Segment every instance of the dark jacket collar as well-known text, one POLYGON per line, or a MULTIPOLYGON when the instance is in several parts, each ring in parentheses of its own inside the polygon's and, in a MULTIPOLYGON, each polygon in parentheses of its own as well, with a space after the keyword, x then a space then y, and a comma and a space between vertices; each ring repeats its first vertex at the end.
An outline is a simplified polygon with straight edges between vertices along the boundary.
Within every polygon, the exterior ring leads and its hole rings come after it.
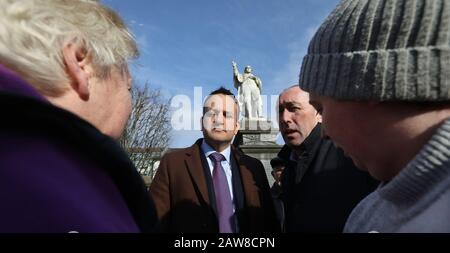
POLYGON ((136 222, 142 232, 151 232, 156 221, 156 215, 153 203, 150 199, 144 183, 134 166, 126 154, 114 140, 103 134, 93 126, 76 115, 51 104, 33 88, 13 73, 0 67, 0 113, 4 119, 0 127, 3 131, 17 131, 27 133, 36 133, 50 139, 67 145, 99 164, 99 168, 104 169, 111 177, 119 190, 136 222))
POLYGON ((284 181, 288 180, 293 182, 296 184, 300 182, 307 171, 311 163, 317 154, 322 141, 321 134, 321 125, 317 124, 313 129, 310 134, 300 146, 299 149, 302 153, 298 156, 295 152, 296 161, 291 161, 291 156, 293 153, 293 149, 285 145, 279 153, 278 156, 286 161, 287 161, 287 172, 286 169, 283 177, 286 178, 284 181))
POLYGON ((319 122, 313 129, 309 135, 300 146, 301 153, 306 152, 311 155, 314 155, 315 150, 316 152, 315 148, 320 140, 321 138, 321 125, 319 122))
POLYGON ((9 94, 14 95, 22 96, 38 100, 42 102, 48 102, 46 98, 40 94, 37 90, 26 82, 16 74, 2 65, 0 63, 0 92, 9 94))
MULTIPOLYGON (((310 134, 299 147, 302 153, 306 151, 311 157, 314 156, 315 152, 317 151, 317 147, 320 142, 321 138, 321 125, 319 122, 313 129, 310 134)), ((277 156, 286 161, 290 161, 290 156, 293 151, 293 149, 287 145, 285 144, 282 148, 278 154, 279 155, 277 156)))

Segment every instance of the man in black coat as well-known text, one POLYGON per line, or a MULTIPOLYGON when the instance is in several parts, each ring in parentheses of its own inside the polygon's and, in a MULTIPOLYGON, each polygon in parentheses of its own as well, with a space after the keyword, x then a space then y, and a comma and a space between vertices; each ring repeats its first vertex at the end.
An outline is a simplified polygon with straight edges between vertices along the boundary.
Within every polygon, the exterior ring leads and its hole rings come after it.
POLYGON ((279 98, 279 122, 281 133, 286 144, 277 156, 289 162, 283 172, 282 184, 286 215, 285 226, 286 232, 302 232, 337 233, 341 232, 350 213, 359 201, 375 189, 377 182, 366 173, 359 170, 355 167, 350 158, 346 157, 341 149, 335 147, 331 141, 321 137, 321 115, 309 103, 309 94, 295 85, 282 92, 279 98))

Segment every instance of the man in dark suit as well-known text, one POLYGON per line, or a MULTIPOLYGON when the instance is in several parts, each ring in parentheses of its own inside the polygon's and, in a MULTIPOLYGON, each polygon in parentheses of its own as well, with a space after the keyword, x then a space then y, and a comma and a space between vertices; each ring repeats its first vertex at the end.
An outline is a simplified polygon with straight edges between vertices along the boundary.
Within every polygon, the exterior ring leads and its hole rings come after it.
POLYGON ((286 209, 285 228, 286 232, 299 232, 342 233, 347 217, 359 201, 375 189, 377 182, 367 173, 357 169, 350 158, 346 157, 341 149, 334 146, 330 140, 321 137, 321 115, 309 102, 309 94, 295 85, 282 92, 279 98, 279 123, 281 133, 286 144, 277 155, 288 162, 282 176, 283 198, 286 209))
POLYGON ((158 170, 150 187, 150 193, 155 203, 159 220, 157 231, 164 232, 185 232, 192 233, 196 232, 223 233, 250 232, 266 232, 277 231, 278 227, 267 178, 262 164, 259 160, 245 155, 231 145, 232 140, 239 130, 238 115, 238 104, 232 93, 228 89, 220 88, 209 95, 204 104, 202 122, 202 130, 204 139, 200 139, 191 147, 171 152, 163 156, 158 170))

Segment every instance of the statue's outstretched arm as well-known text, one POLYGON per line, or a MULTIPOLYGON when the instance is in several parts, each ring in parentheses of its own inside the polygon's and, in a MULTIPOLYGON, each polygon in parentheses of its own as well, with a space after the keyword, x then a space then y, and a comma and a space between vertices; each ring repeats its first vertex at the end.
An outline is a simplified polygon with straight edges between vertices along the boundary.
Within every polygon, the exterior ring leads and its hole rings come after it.
POLYGON ((239 72, 238 71, 236 62, 232 61, 233 71, 233 72, 235 76, 239 76, 239 72))
POLYGON ((237 66, 236 62, 232 61, 233 70, 234 78, 235 87, 239 86, 243 81, 243 77, 242 76, 239 72, 237 68, 237 66))

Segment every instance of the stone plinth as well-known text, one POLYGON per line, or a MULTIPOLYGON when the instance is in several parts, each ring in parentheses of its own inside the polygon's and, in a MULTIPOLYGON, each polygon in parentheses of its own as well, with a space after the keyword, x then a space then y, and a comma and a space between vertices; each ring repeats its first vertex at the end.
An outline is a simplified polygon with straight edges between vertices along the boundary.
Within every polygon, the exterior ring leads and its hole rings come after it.
POLYGON ((240 122, 241 128, 235 138, 233 144, 241 149, 246 154, 258 159, 263 163, 270 186, 274 181, 271 175, 272 168, 270 164, 270 160, 275 157, 276 157, 282 146, 276 144, 276 141, 279 130, 272 127, 272 122, 265 119, 251 120, 245 119, 240 122))

